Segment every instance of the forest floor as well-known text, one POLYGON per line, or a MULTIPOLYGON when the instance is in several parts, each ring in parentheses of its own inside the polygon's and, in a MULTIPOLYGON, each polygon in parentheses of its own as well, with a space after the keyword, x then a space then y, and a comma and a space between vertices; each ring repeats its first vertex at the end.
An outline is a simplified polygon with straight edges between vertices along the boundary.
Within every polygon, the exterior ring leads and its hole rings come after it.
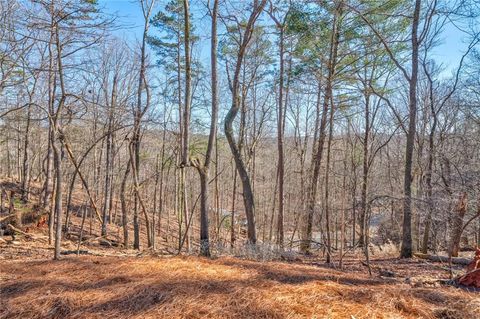
MULTIPOLYGON (((284 318, 479 318, 480 308, 480 297, 478 293, 440 283, 437 279, 448 279, 448 273, 441 264, 415 259, 400 260, 394 258, 374 259, 372 263, 373 275, 369 276, 365 266, 357 258, 346 258, 344 270, 336 269, 322 262, 317 257, 298 259, 293 262, 271 261, 261 262, 226 256, 210 259, 193 256, 164 256, 145 253, 141 254, 117 249, 89 250, 93 255, 66 255, 59 261, 51 260, 52 250, 46 243, 36 240, 14 243, 0 243, 0 318, 284 318)), ((63 249, 69 249, 74 244, 67 241, 63 249)))
MULTIPOLYGON (((25 224, 23 230, 28 232, 28 236, 17 235, 15 241, 9 236, 0 236, 0 319, 17 318, 251 318, 480 318, 480 294, 449 284, 450 271, 449 265, 420 259, 396 259, 386 251, 374 253, 371 261, 372 275, 370 276, 360 253, 346 255, 343 269, 338 269, 338 260, 333 264, 325 264, 323 256, 289 255, 285 258, 274 257, 274 261, 258 261, 216 253, 217 257, 208 259, 191 255, 177 256, 165 245, 154 252, 149 250, 141 252, 105 245, 91 227, 80 249, 84 254, 66 254, 58 261, 52 261, 53 249, 48 240, 46 225, 39 227, 25 224)), ((62 252, 73 253, 77 250, 78 237, 67 236, 62 243, 62 252)), ((72 218, 72 234, 77 233, 81 218, 75 214, 72 218)), ((18 203, 15 209, 29 212, 31 204, 25 205, 18 203)), ((464 267, 454 265, 453 275, 464 273, 464 267)), ((111 244, 117 240, 118 235, 108 239, 111 244)), ((170 238, 167 243, 172 244, 176 238, 170 238)), ((100 229, 95 223, 93 229, 100 229)))

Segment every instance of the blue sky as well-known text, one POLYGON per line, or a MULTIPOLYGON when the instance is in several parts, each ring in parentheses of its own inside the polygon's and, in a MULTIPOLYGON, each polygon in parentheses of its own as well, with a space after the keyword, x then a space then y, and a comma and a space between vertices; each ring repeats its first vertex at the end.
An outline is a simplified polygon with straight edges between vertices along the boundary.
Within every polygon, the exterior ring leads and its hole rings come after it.
POLYGON ((108 14, 116 17, 117 23, 121 25, 122 29, 116 32, 122 37, 136 39, 140 38, 142 30, 143 22, 143 18, 141 8, 138 3, 138 2, 130 0, 99 0, 100 6, 104 8, 104 12, 108 14))
MULTIPOLYGON (((104 12, 117 17, 117 23, 122 26, 121 30, 116 31, 117 35, 122 38, 133 40, 140 38, 143 26, 143 18, 140 7, 137 1, 133 0, 99 0, 99 4, 104 8, 104 12)), ((463 53, 462 51, 466 49, 466 45, 463 41, 463 37, 461 33, 452 26, 448 26, 441 38, 441 43, 430 56, 434 58, 445 66, 447 72, 456 68, 463 53)), ((155 12, 165 4, 168 0, 157 0, 157 4, 155 12)))

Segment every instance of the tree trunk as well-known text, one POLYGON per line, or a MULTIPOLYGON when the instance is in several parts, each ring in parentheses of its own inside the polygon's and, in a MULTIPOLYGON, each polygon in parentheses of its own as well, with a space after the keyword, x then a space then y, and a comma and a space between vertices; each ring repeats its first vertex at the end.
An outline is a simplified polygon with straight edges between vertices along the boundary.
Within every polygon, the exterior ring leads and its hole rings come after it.
POLYGON ((404 185, 403 216, 402 241, 400 256, 402 258, 411 258, 413 253, 412 240, 412 192, 411 188, 412 180, 413 155, 415 138, 416 126, 417 100, 416 94, 417 94, 418 69, 419 61, 419 46, 418 29, 420 17, 421 0, 416 0, 412 24, 412 67, 411 76, 409 80, 409 124, 407 136, 405 162, 404 185))
POLYGON ((240 44, 236 61, 234 76, 231 88, 232 94, 232 105, 225 118, 224 131, 232 153, 240 179, 242 183, 244 203, 248 229, 247 231, 248 243, 253 246, 256 245, 255 212, 254 194, 253 194, 249 175, 235 139, 233 129, 233 123, 239 110, 240 104, 239 98, 240 72, 243 63, 245 52, 250 41, 254 26, 257 19, 266 4, 266 0, 260 2, 254 1, 254 5, 250 16, 246 25, 242 40, 240 44))
MULTIPOLYGON (((325 90, 322 111, 322 116, 318 133, 316 132, 318 139, 315 143, 311 166, 313 171, 308 191, 307 204, 307 212, 305 218, 305 224, 302 236, 302 241, 300 247, 301 252, 308 254, 309 253, 312 237, 312 226, 317 194, 318 183, 326 133, 325 131, 326 127, 328 107, 333 93, 333 84, 337 60, 340 30, 339 29, 339 18, 342 14, 342 8, 343 4, 341 1, 337 6, 334 13, 333 26, 330 43, 330 48, 328 64, 328 73, 325 86, 325 90)), ((319 93, 320 91, 320 84, 319 86, 319 93)))
POLYGON ((48 136, 48 145, 46 158, 45 179, 43 190, 42 206, 45 210, 47 208, 50 201, 50 199, 52 191, 51 185, 52 173, 52 160, 53 162, 52 153, 52 130, 51 125, 49 125, 48 136))
POLYGON ((278 107, 277 130, 277 139, 278 161, 278 204, 277 229, 277 243, 281 250, 284 246, 284 174, 285 176, 284 167, 284 148, 283 150, 284 139, 283 135, 284 127, 283 92, 284 88, 284 32, 283 27, 280 30, 280 61, 279 88, 278 107))
POLYGON ((435 132, 437 124, 437 119, 436 112, 434 108, 433 95, 433 89, 431 86, 430 91, 430 107, 432 114, 433 121, 429 136, 429 146, 427 163, 427 167, 425 177, 426 189, 426 193, 428 209, 427 216, 425 222, 425 226, 422 247, 422 253, 427 254, 428 250, 429 238, 430 235, 432 218, 434 210, 433 195, 432 177, 433 171, 433 166, 435 159, 435 143, 434 145, 435 132))
MULTIPOLYGON (((363 246, 366 242, 365 237, 367 232, 365 228, 368 228, 367 221, 366 217, 368 213, 368 185, 369 163, 369 158, 370 124, 370 95, 365 91, 365 128, 364 137, 362 142, 363 150, 363 166, 361 196, 361 203, 360 226, 360 231, 359 246, 363 246)), ((365 90, 369 90, 366 87, 365 90)))
POLYGON ((232 208, 231 215, 231 228, 230 245, 232 249, 235 247, 236 236, 235 231, 235 210, 237 186, 237 172, 234 168, 233 188, 232 193, 232 203, 231 210, 232 208))
POLYGON ((55 211, 54 209, 56 220, 55 245, 54 254, 54 259, 56 260, 60 259, 61 246, 62 234, 62 167, 60 150, 59 147, 62 147, 56 144, 55 140, 52 145, 54 157, 55 175, 56 182, 55 199, 55 211))
POLYGON ((122 181, 120 189, 120 196, 122 215, 123 236, 124 248, 128 250, 129 244, 129 238, 128 219, 128 215, 126 201, 125 193, 126 189, 126 183, 130 172, 131 160, 129 159, 127 163, 127 165, 122 181))
POLYGON ((450 251, 449 253, 450 257, 458 257, 462 232, 463 232, 463 219, 466 213, 467 209, 467 193, 465 192, 460 195, 459 201, 455 209, 453 217, 452 233, 451 238, 450 251))
MULTIPOLYGON (((132 172, 134 184, 135 194, 135 198, 137 198, 143 213, 145 221, 147 236, 147 245, 149 248, 152 247, 152 230, 149 217, 144 203, 140 193, 140 188, 137 174, 135 168, 136 167, 132 167, 132 172)), ((130 162, 133 163, 135 161, 133 152, 134 146, 131 145, 130 152, 130 162)), ((139 250, 139 243, 138 241, 138 246, 134 247, 139 250)), ((137 216, 137 224, 138 222, 138 214, 137 216)))
POLYGON ((330 100, 331 106, 329 121, 329 133, 327 147, 327 152, 325 186, 325 201, 326 233, 327 239, 326 243, 327 249, 327 254, 326 263, 331 263, 331 237, 330 230, 331 232, 330 225, 330 198, 329 200, 330 188, 329 182, 330 174, 331 148, 333 136, 333 130, 334 122, 333 122, 335 110, 334 105, 333 98, 332 96, 330 100))
POLYGON ((113 159, 113 123, 114 109, 116 102, 116 94, 117 78, 116 73, 113 79, 113 85, 112 89, 110 105, 108 115, 108 123, 106 141, 105 171, 104 194, 104 199, 102 221, 101 235, 106 237, 107 233, 107 224, 110 220, 107 218, 110 212, 111 208, 111 204, 112 194, 111 195, 113 174, 112 175, 113 159))
MULTIPOLYGON (((146 43, 151 11, 154 5, 155 1, 153 0, 149 3, 143 0, 141 2, 144 20, 144 26, 140 52, 140 68, 138 81, 137 102, 134 112, 134 120, 133 135, 131 141, 130 140, 129 152, 131 152, 130 148, 133 148, 133 158, 131 163, 134 179, 137 178, 137 186, 140 172, 140 163, 141 123, 143 115, 145 114, 149 107, 149 91, 145 75, 146 69, 146 43), (146 100, 145 105, 142 109, 142 96, 144 89, 146 92, 146 100)), ((138 211, 140 198, 140 194, 137 187, 135 199, 134 200, 134 249, 140 249, 140 229, 138 211)), ((144 207, 142 207, 144 214, 146 214, 144 207)), ((149 242, 151 242, 151 238, 149 238, 149 242)))
POLYGON ((212 112, 207 149, 204 162, 203 167, 197 167, 200 175, 201 196, 200 201, 200 254, 206 257, 210 257, 209 231, 208 208, 208 181, 209 171, 213 149, 215 145, 217 129, 218 109, 218 95, 217 90, 218 86, 217 73, 217 45, 218 41, 217 36, 217 26, 218 0, 214 0, 213 9, 211 13, 212 22, 211 29, 211 68, 212 102, 212 112))
POLYGON ((23 151, 23 155, 22 176, 22 199, 25 203, 28 199, 29 185, 28 186, 29 176, 29 161, 28 154, 30 129, 31 115, 31 95, 27 111, 27 115, 25 131, 23 151))

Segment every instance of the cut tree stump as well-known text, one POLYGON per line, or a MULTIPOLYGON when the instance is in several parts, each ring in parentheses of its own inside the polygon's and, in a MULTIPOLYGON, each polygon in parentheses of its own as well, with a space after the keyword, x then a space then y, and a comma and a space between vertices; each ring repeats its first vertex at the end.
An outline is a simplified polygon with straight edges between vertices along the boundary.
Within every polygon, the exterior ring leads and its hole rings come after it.
POLYGON ((471 287, 480 288, 480 249, 478 248, 477 247, 474 259, 468 264, 467 269, 467 273, 464 275, 458 278, 457 281, 459 284, 471 287))
POLYGON ((471 287, 480 288, 480 269, 477 269, 467 273, 459 278, 457 280, 459 284, 471 287))

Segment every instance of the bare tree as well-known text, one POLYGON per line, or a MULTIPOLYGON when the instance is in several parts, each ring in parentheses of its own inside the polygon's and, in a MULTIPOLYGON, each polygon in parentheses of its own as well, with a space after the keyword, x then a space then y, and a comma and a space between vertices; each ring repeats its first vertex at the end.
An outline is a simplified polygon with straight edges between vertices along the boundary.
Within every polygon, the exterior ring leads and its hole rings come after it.
POLYGON ((237 57, 235 62, 233 79, 230 84, 230 88, 232 95, 232 104, 230 109, 225 118, 225 134, 235 161, 236 167, 242 183, 243 189, 243 194, 245 210, 248 224, 248 243, 255 246, 257 239, 255 225, 254 195, 252 189, 249 175, 235 139, 233 131, 233 122, 240 108, 239 98, 240 74, 245 52, 252 36, 255 24, 258 18, 266 4, 267 0, 254 0, 252 4, 252 9, 244 30, 241 34, 237 57))

